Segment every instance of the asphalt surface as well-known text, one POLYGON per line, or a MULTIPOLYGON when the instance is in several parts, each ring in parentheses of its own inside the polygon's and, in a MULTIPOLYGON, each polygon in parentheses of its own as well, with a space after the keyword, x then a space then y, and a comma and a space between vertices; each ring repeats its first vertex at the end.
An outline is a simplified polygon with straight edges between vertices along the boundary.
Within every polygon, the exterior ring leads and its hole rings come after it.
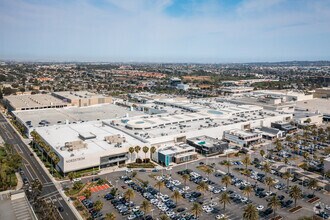
POLYGON ((20 137, 12 127, 6 120, 1 112, 0 117, 0 134, 5 143, 11 144, 14 148, 23 158, 22 163, 22 170, 24 171, 24 175, 30 183, 35 179, 39 179, 43 186, 43 189, 40 198, 47 200, 50 202, 54 203, 56 207, 63 206, 63 212, 59 212, 60 216, 65 220, 71 220, 76 219, 74 214, 61 195, 47 174, 42 167, 38 162, 35 157, 30 155, 31 152, 28 146, 22 141, 20 137))

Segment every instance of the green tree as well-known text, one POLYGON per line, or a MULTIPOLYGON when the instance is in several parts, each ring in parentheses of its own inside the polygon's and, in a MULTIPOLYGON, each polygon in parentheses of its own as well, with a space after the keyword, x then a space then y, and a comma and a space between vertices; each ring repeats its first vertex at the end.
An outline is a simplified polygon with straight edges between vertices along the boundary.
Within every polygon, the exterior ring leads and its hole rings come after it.
POLYGON ((115 214, 111 212, 112 213, 108 213, 105 215, 105 219, 108 220, 115 220, 116 219, 116 215, 115 214))
POLYGON ((229 175, 230 171, 230 168, 232 165, 230 161, 226 160, 225 162, 224 160, 223 166, 224 164, 227 168, 227 172, 229 175))
POLYGON ((265 173, 265 177, 267 177, 267 174, 270 173, 271 169, 270 163, 269 162, 265 162, 263 166, 263 170, 265 173))
POLYGON ((152 159, 152 155, 156 152, 156 147, 152 146, 150 149, 150 159, 152 159))
POLYGON ((85 191, 84 189, 83 196, 85 196, 86 198, 90 198, 91 194, 91 193, 90 189, 86 189, 85 191))
POLYGON ((132 155, 135 151, 134 147, 129 147, 129 151, 131 158, 130 158, 132 162, 132 155))
POLYGON ((151 205, 149 201, 145 200, 144 200, 141 205, 141 209, 143 210, 145 214, 151 211, 151 205))
POLYGON ((137 146, 134 148, 137 155, 138 158, 139 151, 140 153, 141 147, 139 146, 137 146))
POLYGON ((124 194, 124 196, 128 201, 128 202, 132 201, 130 200, 135 197, 135 194, 133 190, 132 189, 128 189, 124 194))
POLYGON ((197 217, 201 214, 202 210, 201 205, 198 203, 194 202, 191 210, 192 212, 195 216, 195 218, 199 218, 197 217))
POLYGON ((214 172, 215 171, 211 168, 207 166, 204 171, 207 175, 209 177, 210 174, 214 172))
POLYGON ((252 204, 247 204, 249 205, 245 206, 243 214, 243 219, 246 220, 258 220, 259 218, 259 214, 257 208, 252 204))
POLYGON ((184 182, 184 186, 185 184, 185 187, 187 182, 190 178, 188 174, 184 174, 183 176, 182 174, 182 178, 184 182))
POLYGON ((310 180, 308 184, 308 188, 312 190, 313 190, 313 195, 314 195, 316 190, 318 187, 318 181, 315 179, 310 179, 310 180))
POLYGON ((94 210, 98 212, 102 210, 103 206, 103 203, 99 200, 97 200, 94 204, 93 209, 94 207, 94 210))
POLYGON ((251 163, 251 159, 249 155, 246 155, 242 160, 241 162, 244 164, 246 170, 248 167, 251 163))
POLYGON ((154 186, 158 188, 159 192, 161 192, 161 187, 162 189, 165 185, 163 181, 158 181, 154 186))
POLYGON ((265 184, 269 187, 269 191, 271 191, 271 188, 274 184, 274 179, 271 177, 266 177, 265 180, 265 184))
POLYGON ((180 191, 175 190, 172 195, 171 198, 175 200, 177 205, 178 201, 178 200, 182 199, 182 197, 180 193, 178 192, 180 191))
POLYGON ((243 194, 248 197, 249 200, 251 194, 253 190, 253 188, 249 185, 247 186, 243 189, 243 194))
POLYGON ((293 175, 288 171, 287 171, 284 173, 283 174, 282 178, 286 180, 287 182, 287 189, 289 189, 289 182, 291 177, 292 179, 293 175))
POLYGON ((147 146, 144 146, 142 149, 145 155, 145 161, 146 159, 146 154, 148 153, 149 149, 147 146))
POLYGON ((265 155, 265 152, 262 148, 260 151, 260 154, 263 159, 265 155))
POLYGON ((289 195, 293 200, 294 198, 294 202, 296 208, 296 204, 297 200, 301 198, 302 196, 302 192, 300 188, 296 185, 294 185, 293 187, 292 185, 291 191, 290 189, 289 195))
POLYGON ((223 192, 225 193, 222 193, 219 199, 219 203, 223 205, 223 208, 225 212, 226 204, 230 204, 231 202, 230 197, 227 192, 223 192))
POLYGON ((205 182, 200 182, 197 187, 197 190, 201 192, 206 192, 208 189, 208 184, 205 182))
POLYGON ((223 183, 227 188, 230 183, 231 185, 232 180, 230 176, 226 175, 222 177, 221 181, 222 185, 223 183))
POLYGON ((268 203, 268 207, 272 208, 274 211, 274 218, 276 215, 276 210, 281 206, 280 201, 276 196, 277 195, 273 195, 268 203))

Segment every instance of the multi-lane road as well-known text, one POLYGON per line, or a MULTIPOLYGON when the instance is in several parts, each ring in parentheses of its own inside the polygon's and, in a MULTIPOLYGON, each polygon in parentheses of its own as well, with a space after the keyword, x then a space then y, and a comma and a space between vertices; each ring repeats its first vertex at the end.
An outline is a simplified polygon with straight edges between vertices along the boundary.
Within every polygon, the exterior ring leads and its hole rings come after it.
POLYGON ((23 158, 22 163, 22 169, 26 178, 31 182, 35 179, 39 179, 43 186, 42 193, 40 197, 50 202, 54 203, 56 207, 62 206, 64 210, 63 212, 59 212, 60 216, 65 220, 70 220, 77 219, 72 211, 50 178, 42 167, 38 162, 31 152, 28 146, 22 141, 20 137, 13 128, 7 121, 2 113, 0 115, 0 134, 5 143, 11 144, 14 148, 23 158))

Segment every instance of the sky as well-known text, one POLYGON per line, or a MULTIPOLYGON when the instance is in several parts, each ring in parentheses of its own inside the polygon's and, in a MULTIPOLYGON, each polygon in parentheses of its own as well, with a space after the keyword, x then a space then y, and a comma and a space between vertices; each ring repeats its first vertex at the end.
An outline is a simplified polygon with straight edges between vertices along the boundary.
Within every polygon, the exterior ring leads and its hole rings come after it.
POLYGON ((189 62, 212 63, 245 62, 270 62, 300 60, 330 60, 330 0, 0 0, 0 59, 5 60, 32 61, 73 61, 108 62, 189 62))

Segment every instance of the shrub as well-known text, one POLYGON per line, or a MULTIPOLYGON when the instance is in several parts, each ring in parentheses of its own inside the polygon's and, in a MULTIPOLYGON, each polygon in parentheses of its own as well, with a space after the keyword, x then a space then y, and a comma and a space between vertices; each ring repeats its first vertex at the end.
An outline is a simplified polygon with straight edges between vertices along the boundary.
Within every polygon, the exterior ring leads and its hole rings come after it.
POLYGON ((136 161, 136 163, 142 163, 142 160, 139 158, 137 158, 136 161))

